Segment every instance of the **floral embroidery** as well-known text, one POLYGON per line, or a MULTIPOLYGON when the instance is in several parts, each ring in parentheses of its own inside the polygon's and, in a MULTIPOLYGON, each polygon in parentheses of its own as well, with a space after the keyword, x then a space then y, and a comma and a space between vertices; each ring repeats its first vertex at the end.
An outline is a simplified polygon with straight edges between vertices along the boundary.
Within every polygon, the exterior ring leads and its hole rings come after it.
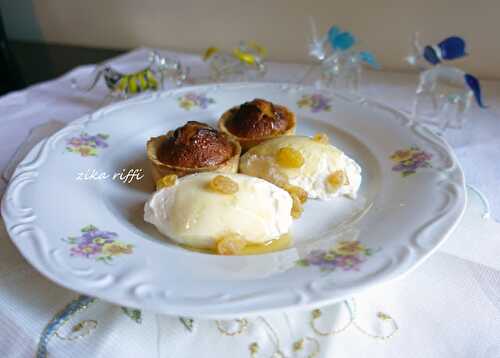
POLYGON ((408 149, 398 150, 391 155, 390 159, 397 163, 392 168, 393 171, 400 172, 402 177, 405 177, 410 175, 415 174, 418 168, 428 168, 432 166, 430 162, 432 158, 432 154, 426 152, 415 146, 408 149))
POLYGON ((59 339, 69 341, 74 341, 81 338, 85 337, 89 335, 97 328, 98 324, 97 320, 83 320, 71 327, 70 331, 67 335, 63 335, 56 331, 55 334, 59 339))
POLYGON ((206 109, 209 105, 215 103, 214 99, 206 96, 205 94, 199 94, 192 92, 189 92, 178 98, 179 103, 180 107, 186 110, 190 110, 196 107, 198 107, 202 109, 206 109))
POLYGON ((318 328, 317 322, 322 316, 323 312, 319 309, 314 309, 311 313, 310 326, 315 333, 320 336, 332 336, 338 334, 347 330, 348 328, 353 327, 359 332, 371 338, 381 340, 387 340, 394 336, 394 335, 399 329, 397 322, 389 315, 383 312, 378 312, 376 316, 387 327, 383 330, 387 333, 379 334, 375 334, 364 328, 359 324, 356 315, 356 303, 353 297, 351 300, 343 302, 348 311, 350 317, 346 324, 338 328, 329 331, 325 331, 318 328))
POLYGON ((303 259, 297 261, 296 264, 304 267, 311 266, 315 266, 319 267, 321 271, 332 272, 339 267, 345 271, 355 270, 355 271, 359 270, 361 264, 365 261, 366 257, 371 255, 375 252, 371 249, 366 247, 357 240, 353 240, 351 241, 340 241, 336 243, 336 245, 328 250, 313 250, 303 259))
POLYGON ((314 358, 318 356, 320 352, 320 344, 318 340, 316 338, 312 337, 303 337, 293 343, 292 348, 293 352, 297 352, 304 351, 305 349, 306 343, 310 343, 313 347, 311 352, 306 356, 309 358, 314 358))
POLYGON ((125 307, 121 307, 122 312, 132 320, 138 324, 141 324, 142 322, 142 311, 138 309, 136 309, 125 307))
POLYGON ((310 108, 312 112, 331 111, 331 104, 330 106, 331 99, 318 93, 319 94, 303 95, 301 99, 297 101, 297 105, 301 108, 310 108))
POLYGON ((82 132, 79 136, 68 139, 66 149, 69 152, 80 154, 83 157, 94 156, 98 156, 98 148, 106 148, 110 145, 105 141, 109 138, 109 135, 100 133, 96 135, 90 135, 86 132, 82 132))
POLYGON ((187 331, 192 332, 194 328, 194 319, 186 317, 179 317, 180 322, 183 324, 187 331))
POLYGON ((234 336, 239 335, 246 331, 248 326, 248 320, 243 318, 241 319, 235 319, 226 321, 216 320, 215 323, 218 330, 222 335, 230 336, 234 336))
POLYGON ((252 342, 249 346, 249 348, 250 354, 252 358, 256 356, 256 355, 259 351, 260 350, 260 346, 259 346, 258 342, 252 342))
POLYGON ((133 249, 133 245, 123 243, 123 242, 116 240, 118 234, 113 232, 100 230, 91 224, 81 229, 81 236, 72 236, 62 240, 71 245, 70 252, 71 256, 78 256, 88 258, 92 258, 98 261, 102 261, 108 263, 112 261, 113 257, 132 253, 133 249))
POLYGON ((47 324, 42 332, 39 340, 36 354, 36 358, 48 358, 48 343, 53 336, 57 334, 58 330, 66 324, 69 320, 72 317, 79 312, 88 308, 91 304, 95 303, 97 299, 87 296, 82 295, 72 301, 53 317, 47 324))

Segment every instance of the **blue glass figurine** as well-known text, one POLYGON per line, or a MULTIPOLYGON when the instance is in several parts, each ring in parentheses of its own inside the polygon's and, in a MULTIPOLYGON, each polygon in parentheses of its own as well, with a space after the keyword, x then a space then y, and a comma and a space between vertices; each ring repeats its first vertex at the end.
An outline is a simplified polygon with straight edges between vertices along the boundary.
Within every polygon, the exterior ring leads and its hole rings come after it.
POLYGON ((161 56, 157 51, 152 51, 149 56, 149 63, 147 67, 142 70, 133 73, 127 74, 122 73, 105 64, 97 65, 93 73, 93 78, 91 83, 87 88, 78 87, 76 81, 72 79, 72 85, 83 90, 88 91, 93 89, 101 77, 103 77, 106 85, 110 91, 111 98, 126 98, 129 96, 150 90, 154 91, 160 89, 164 89, 164 80, 171 80, 178 86, 182 85, 188 76, 189 69, 183 67, 179 61, 178 61, 161 56))
MULTIPOLYGON (((311 39, 309 45, 309 54, 320 63, 321 79, 318 84, 330 87, 346 88, 351 91, 358 92, 363 65, 367 65, 378 70, 380 66, 377 62, 373 53, 366 51, 358 51, 355 47, 357 41, 353 34, 346 31, 342 31, 338 26, 332 26, 326 35, 318 38, 316 26, 314 19, 310 17, 311 33, 311 39)), ((308 73, 304 76, 304 80, 308 73)))
POLYGON ((205 52, 202 59, 210 65, 211 75, 212 80, 217 81, 223 81, 232 78, 240 80, 250 80, 263 77, 266 72, 266 68, 264 61, 267 51, 264 47, 254 42, 241 42, 239 46, 233 49, 232 52, 224 52, 215 47, 209 47, 205 52))
POLYGON ((457 36, 448 37, 436 45, 421 46, 418 33, 415 33, 412 42, 412 54, 407 57, 407 62, 421 70, 420 76, 412 111, 413 117, 438 126, 442 132, 448 128, 461 128, 464 122, 465 114, 470 107, 473 97, 481 108, 485 108, 483 103, 480 84, 478 79, 458 68, 444 64, 443 62, 461 58, 467 55, 465 41, 457 36), (431 100, 431 111, 427 111, 426 100, 431 100))

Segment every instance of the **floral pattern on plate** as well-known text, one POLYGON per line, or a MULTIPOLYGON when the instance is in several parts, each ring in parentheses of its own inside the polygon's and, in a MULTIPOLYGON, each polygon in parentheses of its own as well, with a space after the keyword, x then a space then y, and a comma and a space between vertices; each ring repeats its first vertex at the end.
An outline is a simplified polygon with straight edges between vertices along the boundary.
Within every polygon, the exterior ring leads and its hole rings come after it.
POLYGON ((124 243, 118 240, 117 241, 118 234, 114 232, 101 230, 91 224, 82 228, 80 236, 71 236, 62 240, 70 245, 70 255, 73 256, 87 258, 108 263, 112 261, 114 257, 127 254, 132 254, 133 250, 133 245, 124 243))
POLYGON ((320 249, 311 251, 305 258, 297 261, 296 264, 301 267, 316 266, 322 271, 329 272, 333 272, 338 268, 344 271, 358 271, 361 265, 366 259, 366 258, 374 253, 374 250, 366 247, 357 240, 345 241, 336 242, 335 246, 327 250, 320 249))
POLYGON ((321 94, 317 93, 316 94, 304 95, 297 102, 298 108, 310 108, 312 112, 316 113, 323 111, 331 111, 331 104, 330 106, 331 99, 321 94))
POLYGON ((209 105, 215 103, 215 100, 202 93, 188 92, 182 96, 178 98, 179 104, 180 107, 186 110, 190 110, 197 107, 202 109, 206 109, 209 105))
POLYGON ((430 161, 433 155, 415 146, 406 149, 400 150, 395 151, 389 158, 396 163, 391 169, 396 172, 400 172, 402 177, 406 177, 410 175, 415 174, 419 168, 427 168, 432 167, 430 161))
POLYGON ((79 154, 83 157, 93 156, 97 156, 99 152, 99 149, 107 148, 109 146, 106 141, 109 137, 109 135, 100 133, 95 135, 90 135, 85 132, 81 132, 78 136, 72 137, 67 140, 66 151, 74 153, 79 154))

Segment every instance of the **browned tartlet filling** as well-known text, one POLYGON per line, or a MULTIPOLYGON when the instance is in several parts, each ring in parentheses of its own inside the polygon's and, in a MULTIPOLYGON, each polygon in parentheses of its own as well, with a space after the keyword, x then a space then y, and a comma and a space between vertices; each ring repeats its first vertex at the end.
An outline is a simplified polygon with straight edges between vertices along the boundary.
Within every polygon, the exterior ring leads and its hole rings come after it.
POLYGON ((277 105, 262 99, 254 99, 253 101, 245 103, 233 110, 225 125, 228 131, 235 136, 243 138, 257 138, 270 136, 285 132, 290 126, 288 117, 290 113, 285 107, 277 105))
POLYGON ((226 136, 206 124, 195 121, 189 121, 183 126, 178 128, 173 132, 169 132, 169 138, 162 143, 157 154, 158 159, 163 163, 178 167, 191 168, 208 167, 218 165, 226 161, 234 155, 233 150, 233 146, 226 136))

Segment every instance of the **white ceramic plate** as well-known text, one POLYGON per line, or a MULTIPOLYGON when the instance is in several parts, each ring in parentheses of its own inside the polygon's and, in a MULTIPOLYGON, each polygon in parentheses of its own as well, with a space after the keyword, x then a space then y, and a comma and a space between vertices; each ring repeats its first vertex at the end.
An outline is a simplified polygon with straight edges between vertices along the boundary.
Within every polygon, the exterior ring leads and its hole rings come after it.
POLYGON ((2 202, 2 213, 11 238, 29 262, 51 280, 70 289, 123 305, 169 314, 216 318, 251 315, 279 309, 309 308, 339 301, 373 285, 401 276, 419 264, 443 242, 462 215, 466 201, 463 174, 448 145, 441 139, 400 112, 361 98, 346 97, 305 87, 295 87, 279 84, 228 84, 200 86, 146 95, 112 105, 79 119, 35 147, 17 168, 2 202), (297 134, 312 135, 318 132, 327 133, 333 143, 355 159, 363 167, 363 182, 358 200, 343 198, 330 202, 308 201, 302 217, 293 223, 292 234, 295 243, 291 248, 277 253, 240 257, 226 257, 190 252, 161 237, 154 227, 143 221, 143 205, 153 190, 145 149, 146 140, 192 120, 204 121, 214 125, 222 112, 233 106, 258 97, 287 106, 298 115, 297 134), (125 184, 113 175, 123 169, 144 169, 144 178, 125 184), (93 180, 78 180, 79 173, 97 171, 93 180), (104 172, 111 177, 95 181, 104 172))

